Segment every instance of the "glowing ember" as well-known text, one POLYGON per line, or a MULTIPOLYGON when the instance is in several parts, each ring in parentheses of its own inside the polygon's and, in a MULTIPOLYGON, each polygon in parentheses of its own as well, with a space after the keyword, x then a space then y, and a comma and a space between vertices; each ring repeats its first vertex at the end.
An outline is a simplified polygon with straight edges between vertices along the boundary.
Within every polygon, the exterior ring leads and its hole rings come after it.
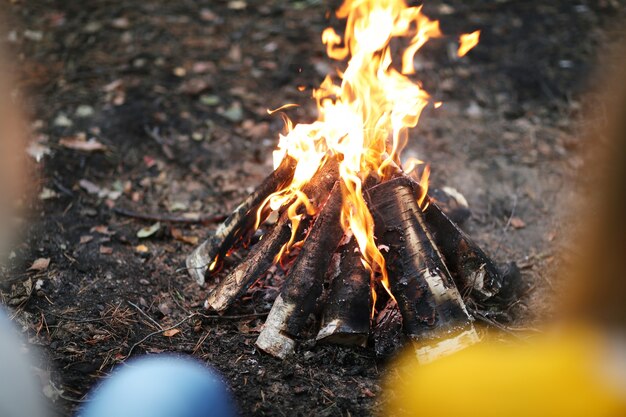
MULTIPOLYGON (((302 192, 302 188, 331 155, 337 156, 340 162, 343 198, 341 222, 344 231, 353 235, 357 241, 364 263, 374 277, 379 272, 384 288, 389 288, 384 259, 374 239, 374 222, 362 195, 362 183, 369 175, 375 175, 382 181, 388 179, 390 168, 402 169, 400 154, 408 139, 407 129, 415 127, 424 108, 431 102, 429 95, 418 82, 407 77, 415 72, 413 63, 416 52, 430 39, 442 36, 437 22, 423 15, 421 7, 410 7, 402 0, 346 0, 336 13, 338 18, 347 20, 343 38, 330 27, 324 31, 322 37, 329 57, 336 60, 349 59, 346 69, 338 74, 335 80, 330 74, 313 94, 319 110, 318 120, 310 124, 293 124, 286 118, 287 134, 280 136, 278 147, 274 154, 274 166, 278 166, 287 153, 298 162, 293 180, 288 186, 268 197, 259 212, 268 206, 275 210, 287 204, 294 234, 278 255, 276 261, 289 250, 295 239, 296 226, 301 220, 298 209, 303 204, 311 215, 316 209, 302 192), (392 38, 403 38, 408 45, 403 52, 398 70, 390 46, 392 38)), ((478 43, 478 31, 461 37, 460 56, 478 43)), ((421 184, 426 191, 429 170, 424 169, 421 184)), ((413 170, 419 161, 411 161, 407 171, 413 170)), ((441 106, 441 102, 431 104, 436 108, 441 106)))
POLYGON ((458 57, 463 57, 472 49, 478 44, 480 35, 480 31, 478 30, 469 34, 465 34, 461 35, 459 41, 460 45, 457 53, 458 57))

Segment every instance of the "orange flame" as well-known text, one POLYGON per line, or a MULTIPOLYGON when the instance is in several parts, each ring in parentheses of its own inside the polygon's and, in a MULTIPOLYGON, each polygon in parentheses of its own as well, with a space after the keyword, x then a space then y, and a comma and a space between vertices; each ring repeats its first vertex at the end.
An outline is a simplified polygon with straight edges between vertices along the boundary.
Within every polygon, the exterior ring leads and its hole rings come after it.
MULTIPOLYGON (((430 96, 418 83, 408 77, 416 72, 413 63, 415 55, 429 39, 442 36, 438 23, 422 14, 422 7, 408 7, 404 0, 346 0, 336 13, 338 18, 347 20, 343 37, 330 27, 323 31, 322 38, 330 58, 341 61, 349 58, 347 67, 334 78, 329 75, 313 93, 319 112, 318 120, 309 124, 293 124, 286 118, 287 133, 281 136, 274 156, 274 166, 278 166, 287 153, 298 161, 293 180, 288 186, 270 196, 263 205, 274 210, 291 203, 288 211, 294 232, 301 219, 297 209, 303 205, 311 215, 315 210, 300 190, 332 154, 338 158, 344 199, 341 216, 341 223, 344 230, 351 233, 357 241, 364 263, 372 274, 372 279, 380 273, 382 286, 389 290, 385 260, 374 239, 374 221, 366 205, 362 192, 362 182, 370 175, 378 175, 383 181, 389 174, 388 166, 401 167, 400 154, 408 139, 408 129, 416 126, 423 110, 430 101, 430 96), (390 44, 393 38, 403 38, 408 43, 399 63, 394 62, 390 44)), ((289 251, 295 237, 293 234, 291 241, 282 248, 277 260, 289 251)), ((429 169, 425 168, 421 182, 426 190, 429 169)))
POLYGON ((460 36, 459 43, 459 47, 457 53, 458 57, 463 57, 472 49, 478 44, 480 35, 480 29, 469 34, 464 34, 460 36))

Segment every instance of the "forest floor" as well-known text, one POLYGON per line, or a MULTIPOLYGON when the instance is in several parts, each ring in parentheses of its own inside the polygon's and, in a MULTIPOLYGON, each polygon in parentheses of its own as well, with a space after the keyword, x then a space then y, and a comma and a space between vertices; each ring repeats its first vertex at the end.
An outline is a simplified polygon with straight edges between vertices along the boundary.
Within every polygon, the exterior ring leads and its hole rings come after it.
MULTIPOLYGON (((244 415, 353 416, 377 414, 389 396, 380 385, 386 364, 369 348, 322 346, 303 341, 293 356, 282 362, 257 351, 253 344, 276 291, 258 285, 224 317, 203 311, 202 304, 212 284, 200 288, 183 269, 185 257, 216 225, 162 223, 138 238, 138 232, 155 224, 115 214, 114 207, 145 213, 211 215, 229 213, 271 170, 271 155, 284 124, 265 110, 293 102, 302 105, 287 112, 294 121, 313 121, 316 113, 310 94, 332 67, 320 39, 323 28, 337 20, 325 16, 338 5, 317 0, 167 1, 163 0, 78 2, 42 0, 7 3, 4 17, 8 23, 1 35, 15 59, 19 90, 23 93, 29 122, 29 149, 39 187, 23 220, 26 227, 2 273, 0 300, 14 308, 14 318, 31 344, 42 350, 45 360, 37 366, 52 409, 59 415, 70 416, 90 389, 115 366, 136 355, 169 351, 191 354, 213 365, 224 375, 244 415), (82 138, 93 138, 86 150, 82 138)), ((510 328, 535 327, 553 314, 552 302, 561 282, 555 274, 573 224, 567 210, 575 201, 585 166, 582 113, 600 51, 614 36, 615 23, 626 9, 623 2, 609 0, 501 1, 427 1, 426 14, 439 20, 446 37, 430 42, 417 57, 418 77, 442 108, 424 113, 405 153, 430 162, 433 186, 451 185, 465 195, 474 214, 464 227, 499 262, 516 261, 529 288, 510 312, 510 328), (482 29, 481 44, 462 60, 453 57, 458 34, 482 29)))

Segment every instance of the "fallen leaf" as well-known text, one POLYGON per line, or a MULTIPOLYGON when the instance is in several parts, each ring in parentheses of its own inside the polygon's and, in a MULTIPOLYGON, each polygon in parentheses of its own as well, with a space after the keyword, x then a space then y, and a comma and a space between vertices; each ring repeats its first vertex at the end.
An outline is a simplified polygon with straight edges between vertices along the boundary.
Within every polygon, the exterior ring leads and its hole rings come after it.
POLYGON ((198 62, 195 62, 192 67, 192 72, 198 74, 210 72, 216 72, 217 69, 215 64, 211 61, 202 61, 198 62))
POLYGON ((170 329, 163 332, 163 336, 168 337, 172 337, 181 332, 180 331, 180 330, 176 328, 172 328, 174 329, 170 329))
POLYGON ((79 105, 75 111, 75 115, 80 118, 86 118, 91 116, 94 114, 94 110, 92 106, 86 105, 79 105))
POLYGON ((213 95, 204 95, 200 96, 200 102, 204 105, 211 106, 215 106, 219 104, 221 100, 219 96, 213 95))
POLYGON ((35 260, 28 270, 42 271, 47 269, 50 263, 50 258, 37 258, 39 259, 35 260))
POLYGON ((28 155, 35 159, 36 162, 40 162, 42 158, 46 155, 50 155, 51 151, 48 147, 38 142, 30 143, 26 151, 28 155))
POLYGON ((113 248, 105 246, 100 246, 99 251, 100 254, 106 254, 106 255, 114 253, 113 252, 113 248))
POLYGON ((92 233, 97 233, 105 235, 112 235, 116 233, 114 232, 109 230, 107 226, 105 225, 99 225, 91 228, 90 231, 92 233))
POLYGON ((361 389, 363 395, 370 398, 374 398, 376 396, 371 390, 366 387, 365 387, 361 389))
POLYGON ((206 78, 191 78, 182 83, 178 89, 182 93, 190 95, 197 95, 204 91, 212 86, 212 82, 206 78))
POLYGON ((111 26, 117 29, 126 29, 130 27, 130 22, 128 18, 124 17, 118 17, 120 18, 113 19, 111 22, 111 26))
POLYGON ((521 229, 525 227, 526 225, 524 221, 521 218, 517 217, 512 217, 510 221, 511 226, 516 229, 521 229))
POLYGON ((54 191, 44 186, 38 196, 39 200, 46 200, 58 197, 58 194, 54 191))
POLYGON ((161 226, 160 222, 157 222, 150 226, 142 228, 137 232, 136 236, 139 238, 145 238, 149 237, 153 235, 160 230, 161 226))
POLYGON ((174 228, 172 228, 171 231, 172 237, 177 240, 191 245, 197 245, 199 240, 198 237, 194 236, 184 236, 180 229, 174 228))
POLYGON ((79 186, 84 189, 87 193, 92 194, 99 194, 101 190, 101 188, 97 185, 90 181, 85 179, 81 179, 79 182, 79 186))
POLYGON ((242 120, 243 116, 243 110, 240 103, 238 102, 234 102, 228 109, 222 112, 221 111, 221 115, 232 122, 239 122, 242 120))
POLYGON ((76 137, 68 137, 60 139, 59 144, 64 147, 75 150, 90 152, 103 151, 107 149, 105 145, 92 138, 88 140, 82 140, 76 137))
POLYGON ((233 0, 235 1, 230 1, 228 4, 228 8, 232 10, 243 10, 247 7, 247 3, 245 1, 239 0, 233 0))
POLYGON ((145 245, 144 244, 140 244, 135 247, 135 251, 139 253, 147 253, 149 252, 149 248, 145 245))
POLYGON ((84 235, 80 237, 80 244, 85 244, 93 240, 94 238, 93 236, 89 235, 84 235))
POLYGON ((218 17, 214 12, 209 9, 205 8, 204 8, 200 10, 200 18, 205 21, 212 22, 217 21, 218 17))
POLYGON ((102 87, 103 91, 107 92, 111 92, 120 88, 123 86, 123 80, 121 79, 117 79, 102 87))
POLYGON ((71 127, 73 124, 72 120, 68 118, 65 114, 61 113, 54 119, 53 123, 55 126, 62 127, 71 127))

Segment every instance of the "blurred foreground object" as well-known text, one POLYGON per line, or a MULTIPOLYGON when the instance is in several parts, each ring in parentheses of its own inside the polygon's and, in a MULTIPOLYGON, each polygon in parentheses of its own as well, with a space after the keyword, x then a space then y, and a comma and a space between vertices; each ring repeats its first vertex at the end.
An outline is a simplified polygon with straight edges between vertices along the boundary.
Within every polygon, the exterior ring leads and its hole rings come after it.
POLYGON ((0 417, 41 417, 45 415, 42 405, 40 389, 30 367, 30 358, 23 350, 16 331, 0 307, 0 417))
POLYGON ((480 344, 426 366, 418 366, 408 352, 394 367, 402 374, 392 387, 388 387, 391 398, 387 415, 399 415, 403 411, 412 416, 445 417, 539 417, 543 416, 560 417, 613 417, 626 416, 626 345, 623 341, 612 344, 591 333, 573 330, 553 337, 542 336, 537 340, 525 345, 506 346, 499 342, 484 341, 480 344))
POLYGON ((26 188, 25 173, 25 159, 23 128, 19 112, 19 105, 12 95, 9 72, 1 58, 3 50, 0 50, 0 257, 1 257, 14 229, 12 224, 16 213, 16 202, 22 195, 26 188))
POLYGON ((183 357, 167 355, 159 355, 133 360, 114 372, 110 379, 105 380, 91 395, 90 400, 79 415, 83 417, 236 417, 234 405, 224 383, 215 371, 197 361, 183 357))

